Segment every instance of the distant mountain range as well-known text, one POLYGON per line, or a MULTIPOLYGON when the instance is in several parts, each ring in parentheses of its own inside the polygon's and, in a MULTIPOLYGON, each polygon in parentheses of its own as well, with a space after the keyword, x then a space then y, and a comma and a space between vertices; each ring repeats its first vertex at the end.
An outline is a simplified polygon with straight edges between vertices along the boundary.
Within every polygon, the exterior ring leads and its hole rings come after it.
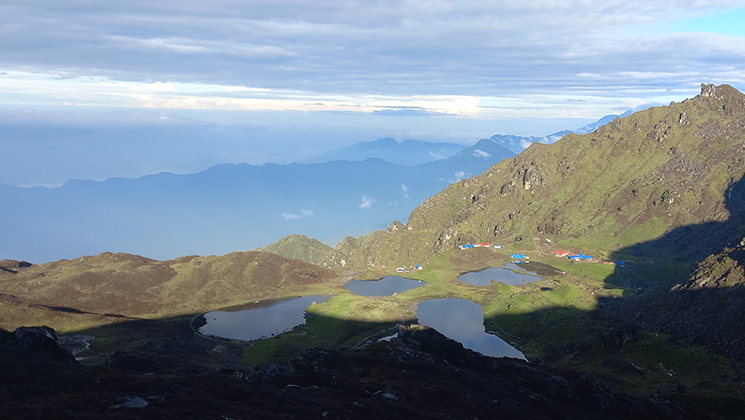
MULTIPOLYGON (((162 173, 134 179, 114 178, 101 182, 73 180, 56 189, 0 186, 4 204, 0 209, 0 228, 8 240, 0 242, 0 257, 31 261, 37 263, 109 251, 137 253, 161 260, 191 254, 218 254, 264 246, 290 234, 304 234, 333 245, 346 236, 355 236, 385 227, 394 220, 406 221, 415 206, 452 183, 479 174, 493 165, 522 151, 526 142, 555 142, 567 131, 540 138, 496 135, 467 148, 454 143, 431 143, 413 140, 398 142, 390 138, 360 143, 298 163, 287 165, 216 165, 200 173, 181 175, 162 173)), ((617 117, 612 115, 574 132, 592 131, 605 121, 617 117)))
POLYGON ((135 253, 158 259, 166 259, 189 254, 219 254, 264 246, 288 234, 304 234, 334 244, 346 235, 359 235, 385 226, 393 220, 405 220, 414 207, 452 182, 478 174, 500 161, 515 154, 488 140, 483 140, 449 158, 413 166, 389 163, 379 159, 368 159, 362 162, 336 161, 314 164, 217 165, 197 174, 178 175, 163 173, 134 179, 114 178, 102 182, 86 181, 70 181, 58 188, 24 188, 1 186, 0 227, 4 240, 0 242, 1 257, 41 263, 53 260, 96 254, 106 251, 135 253))
MULTIPOLYGON (((348 147, 323 153, 311 158, 297 161, 304 164, 321 163, 340 160, 353 161, 362 161, 372 158, 381 159, 388 162, 408 166, 413 166, 449 158, 454 156, 463 150, 463 145, 455 143, 441 142, 437 143, 415 140, 406 140, 399 142, 391 138, 384 138, 373 141, 359 142, 348 147)), ((489 139, 498 145, 507 149, 515 154, 519 154, 532 143, 551 144, 570 133, 581 134, 589 133, 606 124, 616 118, 623 118, 634 112, 648 108, 649 104, 635 108, 619 115, 614 114, 605 116, 593 123, 574 130, 564 130, 541 137, 535 136, 521 136, 496 134, 489 139)))
POLYGON ((552 144, 566 135, 571 133, 578 134, 586 134, 592 132, 617 118, 623 118, 628 116, 635 112, 649 108, 653 104, 646 104, 623 113, 619 115, 615 114, 607 115, 601 118, 595 122, 574 130, 564 130, 541 137, 533 136, 524 136, 506 135, 498 134, 491 137, 490 139, 499 145, 512 151, 516 154, 520 153, 532 143, 552 144))
POLYGON ((338 160, 361 161, 371 158, 381 159, 388 162, 408 166, 413 166, 438 160, 449 158, 463 150, 463 145, 452 143, 436 143, 414 140, 406 140, 399 142, 391 138, 386 138, 367 142, 360 142, 348 147, 320 154, 312 158, 298 161, 298 163, 321 163, 338 160))

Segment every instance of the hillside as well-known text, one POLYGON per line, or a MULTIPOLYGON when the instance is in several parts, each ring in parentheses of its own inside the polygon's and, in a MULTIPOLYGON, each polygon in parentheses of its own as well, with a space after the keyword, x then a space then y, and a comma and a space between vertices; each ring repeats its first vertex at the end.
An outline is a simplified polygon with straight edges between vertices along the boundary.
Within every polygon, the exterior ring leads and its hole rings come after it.
MULTIPOLYGON (((337 277, 333 271, 296 260, 284 258, 274 254, 257 252, 237 252, 226 255, 203 257, 191 256, 165 261, 158 261, 134 255, 106 253, 38 265, 20 264, 16 261, 4 260, 0 276, 0 287, 3 292, 0 306, 11 305, 7 315, 42 308, 81 314, 126 316, 169 315, 205 311, 256 300, 291 296, 317 285, 332 282, 337 277)), ((2 328, 11 329, 15 328, 11 319, 3 317, 2 328)), ((26 325, 27 320, 18 325, 26 325)))
POLYGON ((309 263, 318 265, 322 263, 327 254, 331 252, 333 248, 324 244, 317 240, 303 235, 293 234, 295 235, 289 235, 275 242, 264 247, 257 248, 256 251, 272 253, 288 258, 297 259, 309 263))
POLYGON ((617 119, 587 135, 570 134, 552 145, 534 144, 517 157, 500 162, 481 175, 455 183, 424 202, 412 212, 407 225, 376 232, 358 239, 348 238, 339 245, 326 261, 327 266, 367 266, 371 264, 406 264, 467 243, 484 242, 512 245, 516 248, 554 250, 545 239, 602 257, 619 259, 629 255, 666 258, 672 251, 677 258, 689 262, 700 261, 726 244, 742 237, 741 212, 745 198, 739 185, 745 169, 745 95, 727 85, 702 85, 701 94, 685 101, 642 111, 617 119), (686 231, 675 228, 703 224, 706 233, 696 231, 695 241, 680 236, 686 231), (675 230, 678 235, 669 235, 652 246, 640 245, 675 230))

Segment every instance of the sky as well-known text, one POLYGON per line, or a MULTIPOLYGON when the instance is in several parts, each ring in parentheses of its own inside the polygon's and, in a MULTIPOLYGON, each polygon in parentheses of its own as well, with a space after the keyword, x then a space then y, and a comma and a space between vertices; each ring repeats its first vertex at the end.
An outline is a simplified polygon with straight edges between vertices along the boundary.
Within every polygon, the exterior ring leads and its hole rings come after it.
POLYGON ((742 91, 745 82, 745 1, 614 1, 465 1, 425 0, 263 1, 215 0, 208 2, 160 1, 0 0, 0 154, 0 184, 58 186, 70 179, 104 179, 117 176, 134 177, 165 171, 184 173, 200 171, 216 163, 287 163, 358 142, 387 137, 471 144, 495 134, 542 135, 580 127, 609 114, 618 114, 646 103, 665 104, 697 95, 702 83, 729 84, 742 91))

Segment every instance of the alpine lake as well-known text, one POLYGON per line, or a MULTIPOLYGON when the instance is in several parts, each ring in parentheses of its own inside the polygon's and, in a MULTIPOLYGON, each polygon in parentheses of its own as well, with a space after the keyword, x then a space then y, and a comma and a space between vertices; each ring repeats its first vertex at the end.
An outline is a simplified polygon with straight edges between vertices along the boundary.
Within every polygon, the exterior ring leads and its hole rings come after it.
MULTIPOLYGON (((305 324, 310 315, 307 311, 310 306, 325 302, 331 297, 322 295, 310 295, 301 297, 279 300, 261 301, 204 314, 206 324, 198 329, 202 335, 234 340, 255 341, 277 336, 305 324)), ((526 359, 524 354, 498 336, 484 331, 484 309, 474 302, 460 298, 441 298, 417 302, 415 315, 420 324, 430 326, 446 336, 461 343, 464 347, 488 356, 526 359)), ((549 275, 557 271, 552 267, 542 264, 522 264, 508 263, 502 266, 458 275, 458 280, 471 286, 490 287, 496 282, 514 286, 520 286, 543 279, 541 275, 549 275)), ((355 296, 378 297, 395 296, 428 285, 425 281, 390 275, 377 280, 351 280, 344 284, 344 288, 355 296)))

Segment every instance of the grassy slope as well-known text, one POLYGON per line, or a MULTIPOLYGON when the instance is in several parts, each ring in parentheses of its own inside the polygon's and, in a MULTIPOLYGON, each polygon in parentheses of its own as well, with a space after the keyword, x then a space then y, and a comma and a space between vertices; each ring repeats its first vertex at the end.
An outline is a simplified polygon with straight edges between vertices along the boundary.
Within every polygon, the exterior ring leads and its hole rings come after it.
POLYGON ((308 263, 320 265, 327 255, 333 248, 320 242, 316 239, 308 237, 304 235, 295 234, 289 235, 277 241, 262 248, 257 248, 256 251, 273 253, 288 258, 297 259, 308 263))
POLYGON ((5 296, 12 296, 3 306, 5 314, 0 327, 11 329, 28 323, 20 321, 25 317, 10 315, 15 311, 25 312, 37 317, 44 317, 39 311, 46 311, 43 306, 72 308, 77 311, 89 313, 85 317, 68 315, 82 323, 92 322, 88 318, 106 314, 141 317, 158 317, 177 314, 196 313, 244 303, 253 300, 295 296, 307 293, 324 293, 339 286, 336 272, 296 260, 287 259, 270 253, 250 252, 237 252, 221 256, 197 257, 184 257, 168 261, 157 261, 133 255, 105 253, 96 256, 60 261, 18 269, 16 273, 0 270, 0 285, 5 296))

